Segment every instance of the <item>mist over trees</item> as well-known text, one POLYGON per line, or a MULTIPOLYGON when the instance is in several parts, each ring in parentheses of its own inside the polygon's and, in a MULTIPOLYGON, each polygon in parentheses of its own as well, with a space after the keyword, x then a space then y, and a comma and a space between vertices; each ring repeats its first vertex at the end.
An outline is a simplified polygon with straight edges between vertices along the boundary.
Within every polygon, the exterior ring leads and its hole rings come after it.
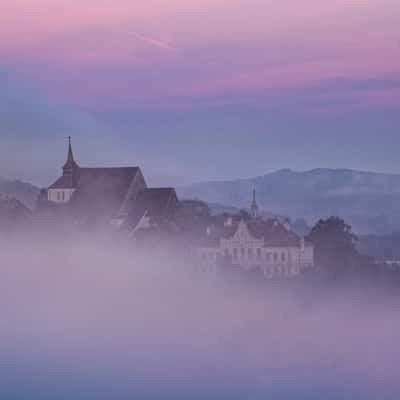
POLYGON ((331 217, 327 219, 318 221, 306 238, 314 245, 315 265, 316 263, 315 274, 320 276, 325 282, 342 281, 356 281, 385 287, 388 286, 400 288, 400 271, 395 267, 388 266, 384 263, 378 262, 373 258, 359 252, 357 245, 359 238, 352 232, 352 227, 339 217, 331 217))
MULTIPOLYGON (((323 282, 328 283, 354 279, 375 285, 400 287, 400 274, 396 266, 389 266, 380 262, 380 258, 368 257, 364 251, 360 251, 359 239, 350 226, 344 219, 337 217, 332 217, 319 220, 305 237, 306 241, 314 245, 315 263, 315 268, 300 279, 305 282, 323 282)), ((162 235, 152 231, 147 235, 143 235, 143 243, 151 239, 152 246, 160 246, 163 242, 176 247, 178 253, 186 254, 191 241, 202 237, 207 230, 213 227, 221 227, 229 217, 247 221, 252 218, 246 210, 239 210, 233 214, 228 213, 212 214, 209 206, 201 200, 185 200, 179 202, 172 221, 163 230, 162 235)), ((0 200, 0 232, 7 237, 11 235, 18 240, 18 234, 29 232, 39 232, 54 229, 58 237, 62 237, 63 230, 68 234, 81 228, 68 223, 68 215, 47 214, 38 212, 32 212, 19 201, 11 197, 3 196, 0 200)), ((233 277, 238 281, 258 283, 264 281, 262 270, 241 271, 228 260, 221 258, 219 266, 222 277, 233 277)), ((119 233, 115 233, 110 227, 108 235, 117 239, 130 240, 119 233)))
POLYGON ((358 254, 356 248, 357 236, 353 233, 350 225, 346 224, 344 220, 337 217, 331 217, 325 220, 320 219, 313 228, 307 238, 314 246, 315 252, 315 263, 321 268, 331 273, 341 273, 347 270, 357 259, 358 254))

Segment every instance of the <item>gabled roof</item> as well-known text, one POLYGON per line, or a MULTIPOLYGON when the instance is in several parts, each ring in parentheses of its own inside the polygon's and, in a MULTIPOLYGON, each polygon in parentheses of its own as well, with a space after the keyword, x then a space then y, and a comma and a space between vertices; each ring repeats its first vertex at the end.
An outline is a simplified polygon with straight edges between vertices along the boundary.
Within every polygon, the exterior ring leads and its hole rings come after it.
POLYGON ((147 188, 141 190, 134 201, 132 209, 128 219, 128 223, 130 227, 134 227, 143 216, 144 215, 154 221, 162 222, 164 219, 169 217, 175 210, 178 201, 176 193, 174 188, 147 188))
POLYGON ((171 202, 176 202, 177 196, 174 188, 147 188, 140 191, 135 202, 136 209, 137 208, 145 209, 147 211, 147 215, 153 217, 163 217, 168 213, 171 202))
MULTIPOLYGON (((300 246, 300 237, 293 232, 286 230, 284 226, 276 220, 251 220, 245 222, 249 233, 254 239, 264 240, 264 246, 269 247, 281 247, 300 246)), ((212 227, 209 234, 204 238, 203 243, 205 245, 218 246, 221 238, 227 239, 228 240, 234 237, 239 227, 240 222, 244 220, 233 219, 231 225, 220 227, 212 227)))
POLYGON ((64 175, 57 179, 50 187, 49 185, 49 189, 71 189, 75 188, 76 182, 74 182, 73 176, 69 175, 64 175))
POLYGON ((118 167, 116 168, 80 168, 78 172, 76 190, 72 198, 71 205, 77 210, 84 211, 90 214, 101 212, 104 216, 116 213, 122 205, 129 190, 131 184, 140 170, 140 167, 118 167))

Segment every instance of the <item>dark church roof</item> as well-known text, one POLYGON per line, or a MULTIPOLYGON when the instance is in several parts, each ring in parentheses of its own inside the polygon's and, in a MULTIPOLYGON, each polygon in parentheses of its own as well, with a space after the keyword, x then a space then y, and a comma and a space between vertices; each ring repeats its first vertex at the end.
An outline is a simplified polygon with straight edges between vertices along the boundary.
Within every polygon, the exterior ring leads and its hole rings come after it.
POLYGON ((73 176, 69 175, 64 175, 57 179, 50 187, 49 185, 49 189, 71 189, 75 188, 76 184, 76 182, 74 182, 73 176))
POLYGON ((159 217, 163 217, 169 210, 169 206, 177 200, 177 196, 174 188, 147 188, 140 191, 135 202, 137 208, 141 209, 146 210, 148 216, 159 217))
POLYGON ((120 167, 116 168, 80 168, 78 174, 76 188, 70 204, 75 210, 91 214, 97 213, 105 214, 116 213, 122 205, 127 195, 132 182, 140 169, 139 167, 120 167))
POLYGON ((161 222, 170 217, 175 210, 178 202, 176 193, 174 188, 145 188, 140 191, 137 196, 128 219, 127 223, 131 228, 136 226, 140 219, 145 215, 155 222, 161 222))

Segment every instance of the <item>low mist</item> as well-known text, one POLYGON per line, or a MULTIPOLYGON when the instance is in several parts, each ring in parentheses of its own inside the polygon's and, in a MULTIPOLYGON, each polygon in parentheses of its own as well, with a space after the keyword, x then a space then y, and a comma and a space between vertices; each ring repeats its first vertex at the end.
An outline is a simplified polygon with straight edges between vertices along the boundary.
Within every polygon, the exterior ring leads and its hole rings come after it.
POLYGON ((397 399, 400 387, 397 375, 397 341, 400 336, 400 325, 397 300, 388 295, 366 293, 348 289, 329 290, 297 283, 273 284, 262 287, 234 284, 214 276, 199 273, 169 250, 136 248, 130 242, 118 243, 107 237, 88 235, 65 237, 38 234, 27 235, 22 239, 1 239, 0 288, 0 398, 33 399, 142 399, 146 398, 197 399, 223 398, 236 399, 397 399))

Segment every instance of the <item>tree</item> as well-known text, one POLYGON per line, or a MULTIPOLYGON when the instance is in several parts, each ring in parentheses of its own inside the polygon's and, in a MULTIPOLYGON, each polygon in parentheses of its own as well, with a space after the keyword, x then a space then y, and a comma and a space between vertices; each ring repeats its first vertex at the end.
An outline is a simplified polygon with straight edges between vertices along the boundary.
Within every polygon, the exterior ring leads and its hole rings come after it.
POLYGON ((337 217, 331 217, 325 220, 321 219, 312 229, 307 238, 314 246, 315 254, 315 261, 317 266, 332 274, 339 274, 347 271, 357 264, 359 256, 355 244, 358 239, 356 235, 353 234, 351 226, 346 224, 343 220, 337 217))

